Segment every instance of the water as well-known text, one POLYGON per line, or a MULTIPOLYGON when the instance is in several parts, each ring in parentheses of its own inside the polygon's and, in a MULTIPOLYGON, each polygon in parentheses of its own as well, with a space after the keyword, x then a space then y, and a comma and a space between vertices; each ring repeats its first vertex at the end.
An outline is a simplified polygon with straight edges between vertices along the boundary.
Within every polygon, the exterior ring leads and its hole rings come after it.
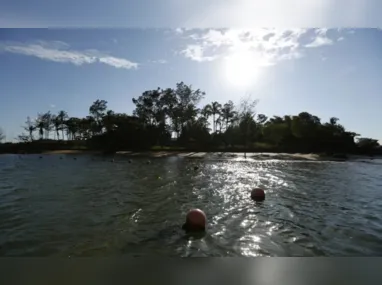
POLYGON ((0 256, 7 256, 176 256, 382 256, 382 160, 371 160, 363 162, 314 162, 270 160, 266 161, 240 160, 209 160, 174 157, 151 159, 152 164, 146 164, 147 159, 134 158, 131 165, 126 157, 116 157, 113 163, 110 158, 82 155, 75 160, 69 155, 47 155, 40 159, 38 155, 1 155, 0 160, 0 256), (207 235, 202 238, 187 237, 180 229, 188 210, 194 207, 202 208, 206 213, 209 220, 207 235), (265 187, 266 200, 260 204, 249 200, 249 193, 252 187, 265 187))

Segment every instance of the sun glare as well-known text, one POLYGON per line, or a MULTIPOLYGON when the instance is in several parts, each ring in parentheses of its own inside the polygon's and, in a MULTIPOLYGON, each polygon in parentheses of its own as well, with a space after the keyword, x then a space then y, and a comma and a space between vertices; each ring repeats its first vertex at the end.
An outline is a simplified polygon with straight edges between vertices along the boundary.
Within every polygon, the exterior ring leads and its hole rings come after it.
POLYGON ((243 52, 238 52, 226 57, 224 69, 226 78, 230 83, 239 87, 246 87, 255 83, 259 75, 261 68, 260 60, 259 56, 252 52, 246 51, 241 51, 243 52))

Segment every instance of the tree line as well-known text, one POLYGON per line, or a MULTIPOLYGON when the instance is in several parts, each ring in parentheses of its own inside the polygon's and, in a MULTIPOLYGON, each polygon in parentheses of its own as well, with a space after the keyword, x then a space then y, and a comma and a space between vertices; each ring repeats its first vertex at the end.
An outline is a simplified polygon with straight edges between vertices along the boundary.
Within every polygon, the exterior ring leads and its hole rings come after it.
POLYGON ((90 148, 111 151, 122 150, 160 148, 182 148, 190 150, 269 151, 301 152, 350 153, 357 152, 370 153, 379 148, 378 140, 360 137, 357 133, 346 130, 337 117, 333 117, 327 122, 322 122, 320 118, 307 112, 302 112, 296 115, 276 116, 269 117, 264 114, 257 114, 256 109, 257 101, 250 98, 243 98, 239 104, 235 105, 232 101, 224 102, 212 102, 200 108, 199 103, 205 97, 206 93, 180 81, 174 88, 148 90, 132 100, 135 106, 132 116, 125 113, 117 113, 107 108, 107 100, 96 100, 89 108, 89 115, 82 118, 70 117, 66 111, 59 111, 56 115, 49 112, 38 114, 35 120, 28 117, 23 127, 24 131, 18 138, 19 142, 27 143, 50 140, 80 142, 90 148))

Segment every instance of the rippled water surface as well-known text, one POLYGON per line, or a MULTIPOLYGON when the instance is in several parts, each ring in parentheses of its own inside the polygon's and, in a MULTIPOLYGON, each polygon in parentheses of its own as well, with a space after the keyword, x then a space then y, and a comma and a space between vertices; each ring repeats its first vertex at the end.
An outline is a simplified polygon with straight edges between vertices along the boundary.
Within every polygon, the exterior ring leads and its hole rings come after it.
POLYGON ((0 256, 149 256, 157 255, 170 256, 382 256, 382 160, 373 160, 362 162, 314 162, 270 160, 266 161, 242 160, 237 159, 227 160, 190 159, 177 157, 151 159, 151 164, 146 163, 147 159, 137 158, 130 163, 126 157, 116 157, 113 163, 109 158, 93 156, 75 156, 44 155, 41 160, 38 155, 1 155, 0 160, 0 256), (187 237, 180 229, 187 211, 195 206, 206 211, 209 221, 207 234, 203 238, 187 237), (265 187, 267 199, 261 203, 255 203, 248 198, 252 187, 265 187))

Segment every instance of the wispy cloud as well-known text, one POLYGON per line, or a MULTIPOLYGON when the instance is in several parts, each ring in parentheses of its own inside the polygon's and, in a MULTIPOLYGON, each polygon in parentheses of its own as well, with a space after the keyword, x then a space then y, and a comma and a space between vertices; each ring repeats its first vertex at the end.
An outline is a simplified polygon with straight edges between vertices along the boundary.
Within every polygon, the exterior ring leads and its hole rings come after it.
POLYGON ((231 29, 220 29, 198 30, 188 31, 188 33, 183 33, 182 38, 186 37, 188 41, 180 53, 187 58, 198 62, 211 61, 242 51, 249 51, 257 54, 257 58, 261 59, 258 65, 265 66, 275 65, 278 62, 285 60, 297 59, 304 56, 304 48, 308 47, 312 48, 331 44, 334 42, 326 36, 329 29, 323 28, 318 29, 291 29, 287 30, 271 29, 257 29, 253 30, 231 29), (311 36, 311 42, 306 44, 308 36, 311 36))
POLYGON ((332 45, 333 43, 334 42, 330 39, 325 37, 318 37, 314 39, 314 41, 306 45, 305 46, 305 47, 310 48, 316 48, 322 46, 328 45, 332 45))
POLYGON ((168 61, 164 59, 160 59, 158 60, 154 60, 150 61, 151 63, 158 64, 164 64, 168 63, 168 61))
POLYGON ((116 68, 129 69, 137 69, 139 64, 126 59, 114 57, 100 52, 96 50, 92 50, 78 51, 71 49, 69 45, 63 42, 55 41, 52 42, 38 41, 31 43, 26 43, 4 42, 0 43, 0 52, 6 52, 36 57, 45 60, 63 63, 70 63, 76 65, 90 64, 97 63, 102 63, 116 68))
POLYGON ((182 34, 184 31, 184 29, 182 28, 176 28, 175 31, 177 34, 182 34))
POLYGON ((50 104, 50 108, 55 108, 57 106, 54 104, 50 104))
POLYGON ((306 45, 305 46, 305 47, 310 48, 315 48, 327 45, 332 45, 333 43, 333 41, 329 38, 328 38, 326 34, 328 30, 329 29, 323 28, 319 28, 321 29, 316 29, 315 34, 316 32, 316 37, 314 37, 312 42, 306 45))
POLYGON ((181 51, 181 55, 182 53, 185 57, 195 61, 201 62, 206 61, 212 61, 218 57, 217 55, 215 56, 209 56, 205 55, 205 51, 206 47, 202 45, 188 45, 185 49, 181 51))

